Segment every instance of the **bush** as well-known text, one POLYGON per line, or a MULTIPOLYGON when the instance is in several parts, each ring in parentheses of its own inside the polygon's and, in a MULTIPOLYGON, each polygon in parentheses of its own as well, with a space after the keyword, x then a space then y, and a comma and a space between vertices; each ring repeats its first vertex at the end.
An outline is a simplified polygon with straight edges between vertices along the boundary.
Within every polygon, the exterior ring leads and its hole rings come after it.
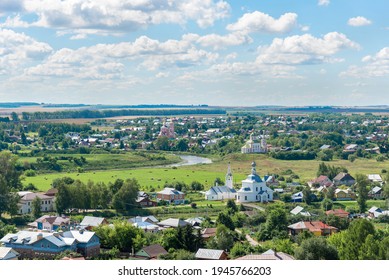
POLYGON ((24 174, 24 175, 28 177, 32 177, 36 176, 36 171, 31 169, 27 170, 26 170, 24 174))

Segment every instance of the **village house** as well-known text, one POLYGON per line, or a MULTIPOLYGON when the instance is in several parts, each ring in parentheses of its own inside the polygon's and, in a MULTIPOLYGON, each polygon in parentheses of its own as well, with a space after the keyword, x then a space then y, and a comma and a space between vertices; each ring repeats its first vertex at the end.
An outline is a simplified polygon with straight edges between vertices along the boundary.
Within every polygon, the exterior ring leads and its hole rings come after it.
POLYGON ((92 232, 82 230, 80 231, 54 232, 22 231, 15 233, 10 233, 3 237, 0 241, 5 247, 14 249, 16 251, 20 254, 20 258, 25 259, 54 259, 56 255, 68 250, 80 253, 85 257, 92 257, 98 255, 100 251, 100 241, 96 234, 92 232))
POLYGON ((165 188, 161 191, 157 192, 157 200, 162 201, 166 201, 172 204, 184 204, 185 202, 185 193, 184 193, 173 188, 165 188))
POLYGON ((19 214, 27 214, 31 213, 32 209, 32 203, 34 199, 39 198, 41 201, 41 212, 52 212, 54 209, 54 197, 45 195, 46 194, 40 193, 35 193, 27 191, 20 191, 22 192, 18 192, 18 194, 20 198, 18 205, 19 210, 18 211, 19 214))
POLYGON ((336 200, 341 201, 354 200, 356 199, 356 195, 355 194, 351 189, 336 189, 334 195, 336 200))
POLYGON ((308 186, 312 188, 313 187, 317 187, 324 186, 328 187, 332 185, 333 184, 331 180, 326 176, 324 175, 320 175, 320 176, 313 180, 308 182, 308 186))
POLYGON ((93 227, 97 227, 101 225, 107 225, 109 224, 107 220, 106 219, 101 217, 85 216, 81 222, 80 225, 80 227, 85 229, 88 230, 92 230, 93 227))
POLYGON ((202 230, 201 235, 201 236, 205 241, 210 239, 212 237, 216 236, 217 228, 206 228, 202 230))
POLYGON ((137 252, 136 252, 134 256, 137 258, 150 260, 151 259, 159 259, 157 258, 161 255, 167 255, 168 253, 161 245, 157 244, 154 244, 143 248, 137 252))
POLYGON ((368 196, 373 199, 382 199, 384 197, 383 194, 383 189, 381 187, 377 186, 374 187, 369 191, 368 196))
POLYGON ((304 231, 308 231, 312 232, 315 236, 325 236, 330 235, 337 232, 339 230, 335 227, 333 227, 326 224, 320 221, 308 221, 304 222, 302 221, 296 223, 289 226, 288 225, 289 234, 293 236, 297 235, 302 232, 304 231))
POLYGON ((336 186, 344 185, 346 186, 350 186, 354 185, 356 181, 355 180, 351 175, 347 173, 342 172, 338 174, 333 178, 333 184, 336 186))
POLYGON ((172 218, 168 218, 168 219, 161 221, 158 223, 157 223, 160 227, 169 228, 175 228, 187 226, 187 225, 191 225, 190 223, 180 219, 172 218))
POLYGON ((333 210, 329 210, 324 213, 328 216, 331 215, 332 215, 342 218, 348 218, 350 213, 342 209, 331 209, 333 210))
POLYGON ((70 228, 70 218, 66 217, 44 215, 36 220, 32 223, 28 224, 30 226, 34 228, 36 228, 40 230, 54 231, 63 230, 69 230, 70 228))

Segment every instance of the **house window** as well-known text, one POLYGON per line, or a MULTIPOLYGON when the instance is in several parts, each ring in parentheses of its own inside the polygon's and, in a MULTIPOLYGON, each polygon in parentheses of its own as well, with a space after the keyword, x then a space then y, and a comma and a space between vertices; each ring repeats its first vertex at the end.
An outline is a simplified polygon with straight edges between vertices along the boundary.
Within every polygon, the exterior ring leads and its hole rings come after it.
POLYGON ((245 201, 247 201, 247 196, 245 196, 245 201))
POLYGON ((256 187, 256 191, 258 192, 258 187, 256 187))
POLYGON ((28 206, 30 206, 30 202, 28 202, 28 206))

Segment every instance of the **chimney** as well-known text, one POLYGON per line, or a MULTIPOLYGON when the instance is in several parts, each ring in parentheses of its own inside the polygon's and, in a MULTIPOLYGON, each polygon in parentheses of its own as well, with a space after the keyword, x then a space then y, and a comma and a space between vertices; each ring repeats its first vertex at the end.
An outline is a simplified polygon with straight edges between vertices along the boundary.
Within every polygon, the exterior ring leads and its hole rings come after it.
POLYGON ((43 234, 42 233, 38 233, 37 236, 37 240, 39 240, 43 239, 43 234))

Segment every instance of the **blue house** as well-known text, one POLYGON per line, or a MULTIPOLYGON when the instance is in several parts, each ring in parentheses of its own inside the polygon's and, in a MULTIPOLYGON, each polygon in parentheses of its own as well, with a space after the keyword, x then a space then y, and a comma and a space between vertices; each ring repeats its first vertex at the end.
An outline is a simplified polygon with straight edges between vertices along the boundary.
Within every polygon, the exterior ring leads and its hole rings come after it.
POLYGON ((61 230, 66 231, 64 230, 69 230, 70 226, 70 218, 66 217, 44 215, 36 220, 28 225, 36 228, 40 230, 55 231, 61 230))
POLYGON ((94 232, 80 231, 70 231, 62 233, 54 232, 20 231, 14 234, 10 233, 3 237, 0 241, 4 247, 12 248, 19 253, 21 259, 54 259, 56 255, 68 250, 81 253, 86 257, 90 257, 98 255, 100 251, 100 243, 99 239, 94 232))

